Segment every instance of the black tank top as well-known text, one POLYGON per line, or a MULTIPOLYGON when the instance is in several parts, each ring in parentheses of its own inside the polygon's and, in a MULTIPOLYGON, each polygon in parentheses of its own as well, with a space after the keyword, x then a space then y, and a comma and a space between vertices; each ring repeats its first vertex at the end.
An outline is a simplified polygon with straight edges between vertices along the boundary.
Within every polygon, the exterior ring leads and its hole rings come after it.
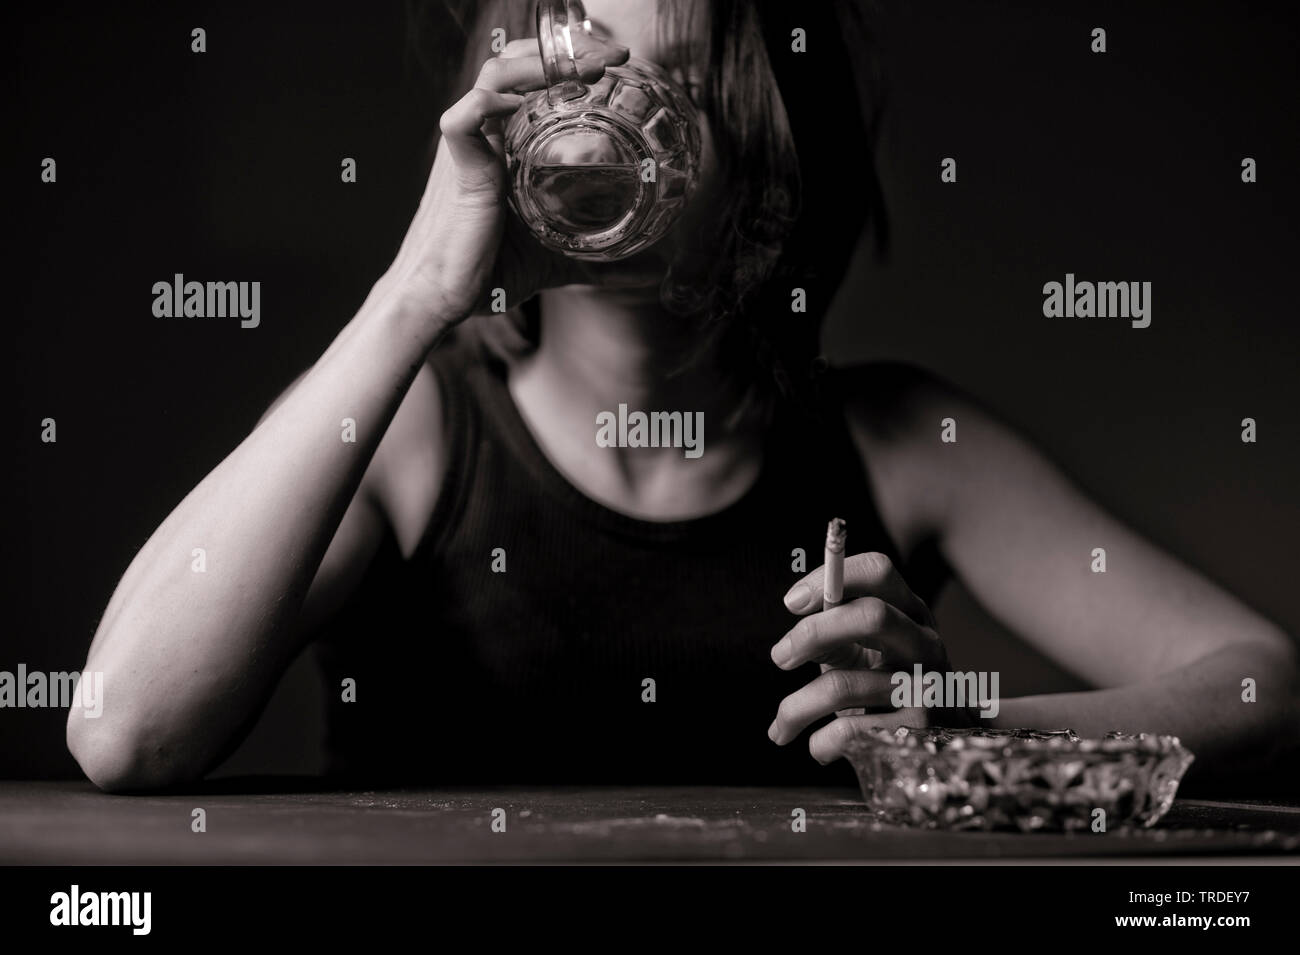
POLYGON ((437 349, 429 358, 443 394, 447 471, 429 526, 410 559, 402 559, 390 530, 358 590, 317 641, 327 698, 327 751, 332 772, 378 780, 452 784, 507 783, 853 784, 845 762, 822 768, 808 755, 807 734, 781 748, 765 735, 781 700, 817 675, 815 664, 784 673, 770 661, 770 648, 796 620, 781 600, 801 572, 794 568, 801 549, 807 571, 821 564, 826 522, 837 515, 848 520, 850 553, 878 550, 894 559, 921 600, 932 602, 948 571, 928 547, 905 565, 881 523, 865 474, 838 407, 830 404, 813 421, 781 411, 769 431, 761 474, 745 496, 721 511, 698 519, 658 522, 635 519, 598 504, 570 484, 541 451, 507 390, 505 368, 466 340, 437 349), (355 703, 342 700, 345 678, 355 679, 355 703))

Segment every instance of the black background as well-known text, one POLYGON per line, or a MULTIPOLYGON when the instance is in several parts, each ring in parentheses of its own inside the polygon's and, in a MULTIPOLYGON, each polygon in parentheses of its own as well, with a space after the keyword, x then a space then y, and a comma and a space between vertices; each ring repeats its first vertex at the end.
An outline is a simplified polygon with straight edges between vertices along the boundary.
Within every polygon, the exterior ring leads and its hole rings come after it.
MULTIPOLYGON (((864 245, 826 323, 825 352, 837 362, 898 357, 931 368, 979 396, 1034 438, 1106 507, 1295 633, 1300 616, 1294 549, 1300 467, 1296 438, 1297 81, 1295 17, 1274 3, 1016 3, 947 1, 889 5, 881 25, 891 94, 879 160, 893 225, 892 257, 881 264, 864 245), (1152 281, 1153 323, 1145 330, 1114 320, 1044 320, 1041 286, 1069 272, 1082 279, 1152 281), (940 183, 940 159, 958 159, 958 183, 940 183), (1258 444, 1240 442, 1240 420, 1258 419, 1258 444), (1242 157, 1257 159, 1259 183, 1240 182, 1242 157), (1107 29, 1108 53, 1090 53, 1090 30, 1107 29)), ((247 433, 268 403, 329 344, 390 261, 418 200, 441 97, 409 57, 404 5, 317 2, 139 7, 43 4, 14 18, 8 66, 18 108, 10 145, 10 330, 6 427, 3 669, 79 670, 100 614, 133 555, 176 503, 247 433), (178 271, 199 280, 262 281, 262 326, 241 330, 238 320, 155 319, 151 286, 178 271), (340 183, 342 157, 358 159, 358 183, 340 183), (190 29, 207 29, 208 53, 190 53, 190 29), (39 441, 43 417, 58 420, 58 444, 39 441), (58 160, 58 184, 39 181, 44 156, 58 160)), ((1037 654, 1019 648, 956 586, 936 607, 956 667, 1001 670, 1004 695, 1078 685, 1037 654)), ((311 771, 319 766, 320 692, 300 660, 227 771, 311 771)), ((75 775, 58 709, 0 711, 0 776, 75 775)), ((846 183, 862 157, 843 156, 846 183)))

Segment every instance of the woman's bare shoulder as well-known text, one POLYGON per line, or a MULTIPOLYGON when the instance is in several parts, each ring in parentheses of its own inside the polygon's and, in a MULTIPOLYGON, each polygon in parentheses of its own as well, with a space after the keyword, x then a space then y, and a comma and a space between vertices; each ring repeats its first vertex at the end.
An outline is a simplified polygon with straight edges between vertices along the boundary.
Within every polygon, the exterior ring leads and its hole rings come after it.
POLYGON ((882 510, 888 509, 913 532, 945 541, 956 528, 982 522, 995 501, 1038 493, 1047 481, 1069 480, 1025 434, 982 401, 949 380, 918 366, 896 362, 879 362, 837 370, 846 421, 873 482, 879 484, 882 510))
POLYGON ((866 362, 836 367, 834 371, 836 388, 844 402, 846 416, 853 427, 870 433, 876 440, 901 439, 916 431, 927 412, 941 404, 957 391, 954 387, 934 373, 920 366, 906 362, 889 360, 866 362))
POLYGON ((936 374, 917 365, 896 361, 876 361, 836 368, 834 373, 848 429, 870 480, 883 521, 904 552, 917 542, 936 535, 942 530, 951 474, 944 464, 945 435, 954 433, 946 422, 960 416, 959 408, 970 407, 960 390, 936 374))

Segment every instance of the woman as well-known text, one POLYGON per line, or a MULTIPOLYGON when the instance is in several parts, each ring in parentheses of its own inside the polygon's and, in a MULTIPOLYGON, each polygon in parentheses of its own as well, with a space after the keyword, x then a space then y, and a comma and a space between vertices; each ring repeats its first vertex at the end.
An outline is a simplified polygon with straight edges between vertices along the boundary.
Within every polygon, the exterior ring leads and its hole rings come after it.
POLYGON ((316 639, 331 679, 331 743, 338 769, 457 782, 825 782, 846 777, 843 748, 865 726, 979 721, 982 725, 1176 733, 1195 753, 1201 774, 1269 764, 1296 736, 1296 657, 1290 638, 1225 592, 1115 522, 1003 422, 954 388, 918 370, 885 363, 818 374, 815 320, 791 307, 803 294, 817 314, 829 300, 876 192, 867 166, 871 127, 853 114, 872 89, 852 46, 833 47, 856 19, 831 20, 826 5, 670 4, 660 17, 636 0, 591 0, 592 23, 616 45, 582 49, 584 76, 595 77, 633 52, 673 71, 705 115, 702 184, 679 228, 652 251, 622 263, 590 266, 542 252, 507 214, 500 125, 544 79, 524 1, 486 7, 471 32, 474 85, 446 111, 426 191, 395 261, 333 344, 154 532, 119 584, 92 643, 86 669, 104 672, 104 715, 96 721, 69 714, 68 745, 90 779, 109 791, 154 788, 201 777, 238 744, 293 656, 316 639), (949 569, 1007 626, 1097 689, 999 701, 997 716, 891 706, 891 673, 949 670, 947 646, 928 609, 949 569), (705 452, 693 458, 678 448, 603 447, 595 438, 601 414, 621 408, 703 415, 705 452), (849 521, 844 603, 823 612, 816 555, 831 516, 849 521), (511 323, 474 315, 499 288, 513 310, 511 323), (794 60, 792 27, 821 47, 816 60, 794 60), (515 39, 494 57, 487 40, 498 27, 515 39), (1112 569, 1093 574, 1092 551, 1101 545, 1112 569), (959 441, 941 441, 943 420, 957 422, 959 441), (1243 703, 1242 681, 1255 680, 1255 703, 1243 703), (201 546, 207 569, 196 574, 190 554, 201 546))

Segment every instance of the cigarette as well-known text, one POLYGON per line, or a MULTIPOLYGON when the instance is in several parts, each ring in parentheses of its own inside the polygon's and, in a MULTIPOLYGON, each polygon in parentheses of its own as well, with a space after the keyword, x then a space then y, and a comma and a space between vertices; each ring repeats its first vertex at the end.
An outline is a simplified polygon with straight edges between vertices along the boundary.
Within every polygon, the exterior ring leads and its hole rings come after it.
POLYGON ((846 539, 846 521, 835 517, 828 524, 824 550, 824 569, 823 611, 836 606, 843 600, 843 580, 846 539))
MULTIPOLYGON (((846 539, 846 522, 838 517, 829 521, 824 549, 824 566, 823 611, 841 604, 843 597, 843 586, 846 539)), ((856 716, 865 714, 865 707, 851 707, 835 711, 838 716, 856 716)), ((822 661, 820 668, 822 674, 835 667, 822 661)))

